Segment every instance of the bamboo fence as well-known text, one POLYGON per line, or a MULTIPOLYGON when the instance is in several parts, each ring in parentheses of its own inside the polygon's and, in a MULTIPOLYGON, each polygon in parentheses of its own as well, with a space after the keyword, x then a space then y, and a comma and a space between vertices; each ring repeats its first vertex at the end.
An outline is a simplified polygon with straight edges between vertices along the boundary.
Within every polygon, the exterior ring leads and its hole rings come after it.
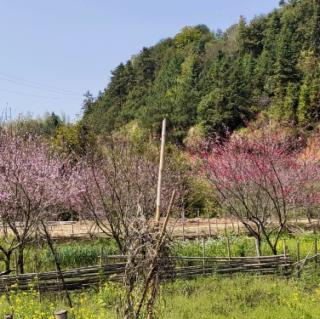
MULTIPOLYGON (((161 276, 163 280, 168 280, 182 278, 193 278, 199 276, 206 276, 215 274, 222 275, 231 275, 237 273, 247 273, 264 275, 279 274, 289 276, 292 272, 292 262, 290 256, 282 255, 275 256, 251 257, 180 257, 176 256, 170 257, 175 267, 161 276)), ((84 267, 63 271, 63 275, 67 290, 75 290, 98 286, 102 283, 108 280, 113 281, 120 281, 125 270, 126 260, 126 256, 107 256, 107 263, 98 266, 84 267)), ((50 272, 36 273, 32 273, 15 276, 9 275, 0 277, 0 292, 4 292, 14 290, 26 290, 33 289, 42 292, 54 292, 63 290, 63 286, 59 279, 59 274, 55 271, 50 272)))

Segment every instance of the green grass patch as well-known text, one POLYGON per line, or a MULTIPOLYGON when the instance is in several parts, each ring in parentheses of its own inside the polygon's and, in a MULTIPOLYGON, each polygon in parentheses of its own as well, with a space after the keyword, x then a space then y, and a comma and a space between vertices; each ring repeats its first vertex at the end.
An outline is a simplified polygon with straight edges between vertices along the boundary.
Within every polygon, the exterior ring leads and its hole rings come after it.
MULTIPOLYGON (((282 278, 250 276, 236 276, 228 278, 222 278, 212 277, 186 281, 181 280, 161 286, 161 294, 156 309, 157 319, 223 319, 227 318, 242 319, 311 319, 320 317, 320 294, 319 277, 315 277, 309 282, 302 280, 298 281, 293 279, 287 280, 282 278)), ((116 318, 115 310, 119 302, 119 294, 121 294, 121 287, 111 284, 107 284, 97 292, 92 291, 72 293, 74 309, 70 311, 70 318, 85 319, 95 319, 116 318)), ((16 319, 44 319, 51 318, 54 311, 61 308, 68 309, 63 299, 57 295, 43 296, 40 302, 39 296, 35 291, 15 293, 10 296, 16 319)), ((5 296, 0 296, 0 317, 11 310, 5 296)))

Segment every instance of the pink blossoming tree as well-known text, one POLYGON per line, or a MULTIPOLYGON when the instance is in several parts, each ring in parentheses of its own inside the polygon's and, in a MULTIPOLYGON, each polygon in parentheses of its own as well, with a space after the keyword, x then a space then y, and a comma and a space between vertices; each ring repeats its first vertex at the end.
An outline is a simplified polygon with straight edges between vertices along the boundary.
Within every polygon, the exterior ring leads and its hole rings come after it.
POLYGON ((228 213, 237 217, 256 240, 257 253, 261 255, 261 242, 263 238, 273 253, 277 254, 277 244, 281 235, 285 229, 290 213, 306 204, 312 193, 313 205, 319 202, 319 191, 315 191, 312 185, 320 176, 318 163, 301 161, 298 156, 300 149, 295 144, 294 148, 286 139, 279 139, 276 135, 266 132, 248 137, 240 136, 232 136, 228 142, 214 144, 212 150, 203 154, 205 161, 205 173, 219 195, 221 204, 228 213))
POLYGON ((51 153, 49 147, 38 139, 29 137, 20 137, 2 132, 0 139, 0 213, 1 229, 4 239, 0 245, 0 250, 4 256, 6 271, 10 272, 10 259, 13 252, 17 249, 18 255, 18 266, 20 274, 24 272, 24 250, 27 243, 33 240, 40 221, 48 219, 54 220, 57 208, 66 203, 67 169, 68 165, 52 154, 51 153))

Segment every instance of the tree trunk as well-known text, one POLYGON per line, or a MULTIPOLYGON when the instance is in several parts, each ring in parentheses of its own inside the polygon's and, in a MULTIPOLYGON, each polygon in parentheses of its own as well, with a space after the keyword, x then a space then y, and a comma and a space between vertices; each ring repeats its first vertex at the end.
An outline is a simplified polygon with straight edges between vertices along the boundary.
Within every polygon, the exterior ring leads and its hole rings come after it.
POLYGON ((310 225, 312 220, 312 216, 311 209, 310 208, 307 209, 307 215, 306 213, 307 216, 308 222, 310 225))
POLYGON ((256 253, 258 257, 260 257, 262 253, 261 250, 261 239, 258 235, 256 238, 255 236, 255 241, 256 253))
POLYGON ((12 251, 9 251, 3 254, 5 254, 5 273, 10 273, 11 271, 11 266, 10 268, 11 261, 12 251))
POLYGON ((277 241, 274 245, 270 244, 270 248, 271 248, 273 254, 276 255, 278 254, 277 245, 277 241))
POLYGON ((18 251, 18 255, 17 266, 20 274, 24 274, 24 247, 22 244, 20 247, 19 245, 18 251))
POLYGON ((65 292, 69 307, 72 308, 73 308, 72 300, 66 285, 63 275, 59 260, 55 249, 49 233, 44 222, 41 221, 41 223, 43 227, 44 233, 46 237, 47 243, 54 258, 55 263, 57 271, 58 274, 62 284, 63 288, 65 292))

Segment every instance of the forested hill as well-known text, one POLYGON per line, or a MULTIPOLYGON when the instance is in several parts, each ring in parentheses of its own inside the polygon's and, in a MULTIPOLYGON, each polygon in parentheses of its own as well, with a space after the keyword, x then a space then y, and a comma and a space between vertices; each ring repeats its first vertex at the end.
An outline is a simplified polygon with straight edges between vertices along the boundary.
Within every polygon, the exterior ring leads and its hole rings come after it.
POLYGON ((279 8, 265 16, 259 16, 249 22, 241 17, 238 24, 232 26, 224 32, 212 32, 205 26, 186 27, 173 38, 166 39, 149 48, 143 48, 141 52, 125 63, 118 66, 112 71, 111 81, 105 90, 96 99, 88 95, 84 103, 84 111, 83 122, 90 125, 98 133, 116 130, 135 120, 143 127, 158 131, 162 117, 168 117, 172 137, 179 141, 183 141, 192 126, 206 134, 239 128, 262 113, 267 117, 306 129, 312 129, 320 115, 320 0, 291 0, 287 3, 281 0, 279 8))

